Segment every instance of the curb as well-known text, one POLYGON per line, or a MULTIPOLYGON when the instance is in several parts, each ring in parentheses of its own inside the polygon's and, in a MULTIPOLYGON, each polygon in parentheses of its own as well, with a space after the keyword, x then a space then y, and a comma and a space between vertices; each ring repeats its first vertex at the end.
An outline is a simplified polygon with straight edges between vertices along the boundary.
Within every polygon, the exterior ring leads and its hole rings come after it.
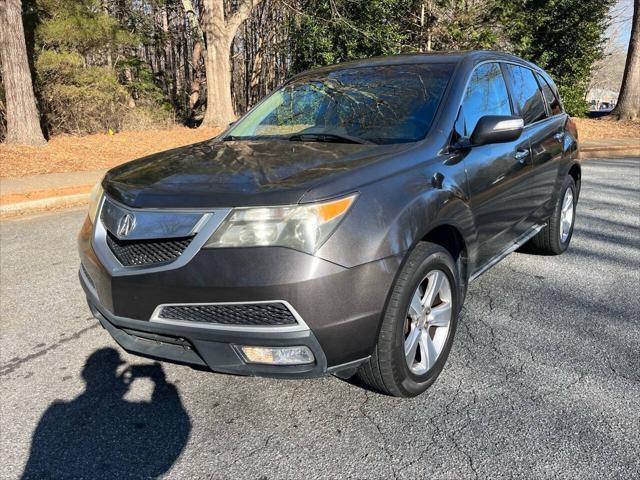
POLYGON ((605 148, 591 147, 581 148, 580 151, 579 157, 584 160, 593 159, 601 159, 612 158, 616 159, 621 158, 640 157, 640 146, 636 147, 626 147, 609 147, 605 148))
POLYGON ((0 205, 0 219, 42 212, 55 209, 72 207, 87 204, 89 200, 89 193, 82 193, 78 194, 48 197, 35 200, 25 201, 0 205))

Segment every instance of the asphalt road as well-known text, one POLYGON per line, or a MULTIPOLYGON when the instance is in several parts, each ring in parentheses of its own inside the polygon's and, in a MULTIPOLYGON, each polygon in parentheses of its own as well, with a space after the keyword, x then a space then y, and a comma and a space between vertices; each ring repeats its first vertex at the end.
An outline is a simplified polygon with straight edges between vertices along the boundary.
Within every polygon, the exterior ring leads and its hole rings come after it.
POLYGON ((1 418, 1 478, 28 477, 125 477, 294 479, 321 478, 640 478, 640 159, 585 162, 583 192, 578 208, 576 230, 569 253, 554 258, 515 253, 472 284, 450 360, 436 384, 418 399, 401 400, 370 393, 335 378, 300 381, 241 378, 200 372, 168 363, 154 368, 152 362, 124 354, 90 316, 76 277, 78 263, 74 238, 85 212, 73 210, 1 223, 1 350, 0 354, 1 418), (126 362, 118 366, 118 355, 126 362))

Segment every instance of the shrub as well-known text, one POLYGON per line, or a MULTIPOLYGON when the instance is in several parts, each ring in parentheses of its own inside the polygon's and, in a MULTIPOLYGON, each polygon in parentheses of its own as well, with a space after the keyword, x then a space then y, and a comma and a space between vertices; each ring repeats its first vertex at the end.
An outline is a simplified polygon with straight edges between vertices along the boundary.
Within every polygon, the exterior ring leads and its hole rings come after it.
POLYGON ((109 89, 97 89, 92 85, 82 85, 48 84, 43 90, 43 99, 45 103, 49 130, 53 134, 63 133, 80 134, 86 134, 106 131, 112 129, 116 131, 121 129, 126 110, 124 90, 121 86, 112 84, 109 89))
POLYGON ((163 128, 169 128, 175 124, 175 116, 172 110, 161 107, 147 106, 138 106, 134 108, 128 109, 123 119, 122 126, 123 130, 141 130, 163 128))
POLYGON ((61 133, 84 134, 105 131, 109 129, 120 130, 126 109, 127 91, 118 82, 114 71, 107 67, 84 67, 82 57, 76 53, 61 53, 45 50, 40 55, 36 64, 41 95, 49 131, 53 134, 61 133))
POLYGON ((39 55, 36 66, 43 107, 48 128, 51 134, 67 133, 76 134, 89 134, 111 130, 156 128, 165 127, 174 121, 173 112, 169 104, 164 103, 161 92, 153 83, 139 80, 123 85, 118 80, 118 72, 108 66, 85 66, 81 54, 44 50, 39 55))

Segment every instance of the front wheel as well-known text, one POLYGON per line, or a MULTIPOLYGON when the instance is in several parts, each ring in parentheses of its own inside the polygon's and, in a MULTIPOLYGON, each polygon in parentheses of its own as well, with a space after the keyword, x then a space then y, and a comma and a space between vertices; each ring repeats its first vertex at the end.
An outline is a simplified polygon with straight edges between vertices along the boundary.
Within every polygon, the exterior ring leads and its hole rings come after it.
POLYGON ((575 181, 571 176, 567 176, 564 182, 552 216, 548 219, 545 226, 537 235, 532 238, 527 246, 536 253, 550 255, 558 255, 567 250, 572 237, 574 227, 577 195, 577 191, 575 181))
POLYGON ((442 370, 450 351, 457 324, 459 293, 459 281, 455 264, 449 252, 439 245, 422 242, 411 252, 394 286, 383 320, 377 343, 371 358, 358 371, 359 380, 370 388, 385 394, 401 397, 413 397, 425 391, 436 379, 442 370))

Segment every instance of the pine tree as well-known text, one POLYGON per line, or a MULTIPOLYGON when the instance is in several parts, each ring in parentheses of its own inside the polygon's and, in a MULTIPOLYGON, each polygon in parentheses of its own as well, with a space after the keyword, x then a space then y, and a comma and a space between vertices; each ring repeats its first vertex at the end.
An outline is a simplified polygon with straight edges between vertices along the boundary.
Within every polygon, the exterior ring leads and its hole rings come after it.
POLYGON ((6 116, 7 132, 5 142, 13 144, 41 145, 46 144, 42 131, 33 88, 31 74, 28 61, 22 17, 22 2, 18 0, 3 0, 0 4, 0 60, 2 64, 2 79, 4 84, 6 101, 6 116))

